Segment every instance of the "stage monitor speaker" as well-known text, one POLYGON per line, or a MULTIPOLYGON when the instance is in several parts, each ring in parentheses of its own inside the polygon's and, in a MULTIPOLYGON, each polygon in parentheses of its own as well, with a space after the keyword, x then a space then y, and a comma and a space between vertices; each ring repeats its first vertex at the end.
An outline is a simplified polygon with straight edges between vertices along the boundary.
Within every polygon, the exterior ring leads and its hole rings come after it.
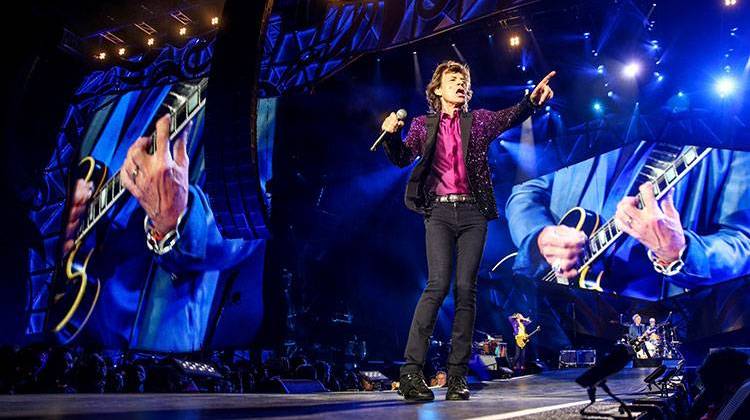
POLYGON ((306 394, 328 392, 324 385, 319 380, 297 379, 284 379, 278 378, 274 380, 280 385, 282 393, 289 394, 306 394))
POLYGON ((651 358, 649 359, 637 359, 633 360, 633 368, 655 368, 662 365, 663 359, 659 358, 651 358))

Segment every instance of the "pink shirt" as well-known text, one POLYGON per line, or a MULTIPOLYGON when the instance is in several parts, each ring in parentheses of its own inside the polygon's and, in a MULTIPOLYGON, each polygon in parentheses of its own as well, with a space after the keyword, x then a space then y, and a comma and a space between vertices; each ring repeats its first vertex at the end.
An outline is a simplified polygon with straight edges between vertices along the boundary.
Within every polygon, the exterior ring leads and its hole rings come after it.
POLYGON ((429 184, 437 195, 458 194, 470 194, 468 178, 462 148, 459 111, 455 111, 453 115, 441 113, 429 184))

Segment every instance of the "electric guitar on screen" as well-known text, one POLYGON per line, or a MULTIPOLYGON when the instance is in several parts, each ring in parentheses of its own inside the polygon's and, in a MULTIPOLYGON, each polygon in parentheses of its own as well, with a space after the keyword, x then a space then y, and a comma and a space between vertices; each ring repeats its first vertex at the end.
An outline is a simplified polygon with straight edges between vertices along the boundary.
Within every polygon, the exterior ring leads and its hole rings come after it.
MULTIPOLYGON (((87 273, 87 268, 92 257, 100 247, 94 234, 96 227, 107 224, 105 216, 127 192, 120 182, 120 170, 116 171, 112 176, 108 177, 109 169, 102 163, 89 156, 80 161, 77 168, 73 168, 69 176, 68 189, 68 203, 74 191, 77 179, 81 178, 94 184, 94 190, 83 214, 74 239, 73 248, 66 253, 61 252, 50 288, 49 301, 45 323, 45 329, 55 341, 64 344, 73 340, 81 331, 89 319, 97 302, 101 288, 100 281, 87 273)), ((161 117, 167 112, 170 116, 169 141, 170 145, 205 105, 208 78, 204 78, 196 82, 176 83, 171 89, 155 116, 161 117)), ((156 134, 152 131, 150 137, 151 144, 149 153, 154 153, 156 146, 156 134)), ((66 224, 70 209, 68 204, 63 219, 66 224)), ((151 121, 149 127, 154 127, 155 121, 151 121)))
MULTIPOLYGON (((580 260, 578 281, 570 280, 551 270, 538 280, 545 282, 558 284, 602 292, 601 282, 604 272, 592 273, 592 264, 625 233, 618 229, 613 218, 600 226, 600 217, 596 214, 580 207, 574 207, 562 216, 558 224, 568 226, 585 233, 588 238, 584 246, 584 250, 580 260)), ((657 200, 661 199, 703 159, 711 152, 712 148, 689 146, 667 166, 665 170, 650 181, 654 188, 654 193, 657 200)), ((513 276, 512 268, 517 253, 512 253, 500 260, 491 271, 501 276, 513 276)), ((639 193, 638 197, 642 209, 643 203, 639 193)))

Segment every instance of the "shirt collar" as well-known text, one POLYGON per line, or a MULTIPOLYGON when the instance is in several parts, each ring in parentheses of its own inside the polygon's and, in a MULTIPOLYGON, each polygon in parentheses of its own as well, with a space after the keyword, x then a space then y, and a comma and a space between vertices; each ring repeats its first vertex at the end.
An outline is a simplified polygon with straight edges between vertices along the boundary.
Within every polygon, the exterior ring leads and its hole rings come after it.
POLYGON ((460 112, 460 110, 459 109, 455 109, 452 115, 441 111, 440 115, 440 119, 453 119, 459 116, 460 112))

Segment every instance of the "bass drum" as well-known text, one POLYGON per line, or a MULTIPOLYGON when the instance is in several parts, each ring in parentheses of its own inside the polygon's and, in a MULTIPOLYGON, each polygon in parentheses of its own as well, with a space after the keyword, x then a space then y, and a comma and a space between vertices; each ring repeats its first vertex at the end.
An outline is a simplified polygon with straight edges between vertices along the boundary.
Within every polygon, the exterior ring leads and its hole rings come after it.
POLYGON ((653 343, 647 340, 639 349, 636 353, 636 359, 643 359, 654 358, 659 357, 658 350, 657 346, 653 343))

